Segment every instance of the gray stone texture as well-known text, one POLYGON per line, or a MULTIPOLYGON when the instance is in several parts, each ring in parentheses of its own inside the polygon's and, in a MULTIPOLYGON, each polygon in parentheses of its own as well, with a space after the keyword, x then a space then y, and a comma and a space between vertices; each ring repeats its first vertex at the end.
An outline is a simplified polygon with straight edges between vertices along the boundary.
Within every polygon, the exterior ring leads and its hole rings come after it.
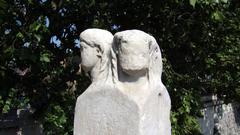
POLYGON ((114 37, 109 31, 98 29, 88 29, 80 34, 81 46, 81 57, 82 59, 81 66, 84 71, 90 73, 92 83, 83 94, 78 97, 75 108, 74 127, 74 135, 171 135, 170 111, 171 105, 171 101, 167 90, 161 81, 162 67, 162 60, 160 48, 154 37, 140 30, 128 30, 115 33, 114 37))
POLYGON ((0 118, 0 135, 43 135, 42 128, 41 124, 37 121, 33 119, 32 114, 29 110, 26 110, 20 109, 18 110, 12 110, 7 114, 0 118))
POLYGON ((199 121, 203 135, 240 135, 240 104, 238 103, 232 103, 226 104, 219 100, 215 97, 207 96, 209 97, 204 97, 203 99, 205 103, 204 106, 205 108, 201 111, 203 111, 204 117, 199 119, 199 121))

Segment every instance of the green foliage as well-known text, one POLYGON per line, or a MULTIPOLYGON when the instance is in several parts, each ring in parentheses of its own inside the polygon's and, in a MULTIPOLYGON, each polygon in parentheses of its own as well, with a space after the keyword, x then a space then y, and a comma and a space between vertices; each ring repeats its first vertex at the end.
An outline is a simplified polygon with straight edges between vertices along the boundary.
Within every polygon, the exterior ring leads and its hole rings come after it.
POLYGON ((194 135, 199 134, 199 126, 196 118, 201 116, 200 110, 201 104, 200 97, 204 95, 217 94, 219 97, 228 102, 236 101, 240 99, 240 65, 239 61, 240 47, 240 3, 235 0, 166 0, 159 1, 155 0, 112 0, 83 0, 79 1, 75 0, 48 0, 44 1, 28 0, 16 0, 12 1, 0 0, 0 90, 0 111, 5 114, 11 109, 26 109, 31 108, 36 110, 34 114, 36 118, 42 121, 44 128, 44 132, 49 135, 60 134, 72 134, 73 128, 73 123, 74 107, 76 99, 88 86, 90 82, 88 78, 79 74, 79 49, 76 45, 80 32, 89 27, 96 27, 109 30, 114 33, 126 29, 140 29, 152 34, 158 42, 162 50, 164 67, 163 77, 163 81, 170 93, 172 101, 172 113, 171 115, 173 135, 194 135))
POLYGON ((62 134, 66 133, 64 131, 64 127, 66 127, 67 117, 65 115, 64 110, 60 107, 62 106, 56 105, 58 106, 51 106, 51 110, 50 111, 46 113, 45 121, 44 125, 45 123, 45 129, 44 129, 46 134, 48 135, 49 133, 49 135, 54 134, 62 134), (53 127, 55 130, 54 132, 52 129, 53 127))
POLYGON ((197 1, 198 0, 189 0, 190 6, 191 4, 194 8, 195 6, 195 5, 197 1))

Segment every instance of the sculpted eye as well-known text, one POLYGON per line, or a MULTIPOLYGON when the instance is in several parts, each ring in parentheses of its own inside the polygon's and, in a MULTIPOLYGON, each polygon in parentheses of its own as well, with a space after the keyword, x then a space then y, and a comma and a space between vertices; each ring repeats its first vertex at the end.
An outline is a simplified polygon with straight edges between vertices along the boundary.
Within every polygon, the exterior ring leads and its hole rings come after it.
POLYGON ((117 43, 120 44, 121 43, 121 39, 122 38, 118 39, 117 43))
POLYGON ((98 53, 101 51, 99 49, 95 49, 97 50, 97 54, 98 53))

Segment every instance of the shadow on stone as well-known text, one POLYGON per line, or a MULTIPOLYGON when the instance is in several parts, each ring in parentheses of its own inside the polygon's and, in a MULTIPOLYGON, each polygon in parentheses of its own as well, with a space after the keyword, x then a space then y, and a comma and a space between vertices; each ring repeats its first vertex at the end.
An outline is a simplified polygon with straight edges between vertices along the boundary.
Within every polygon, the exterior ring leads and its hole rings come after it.
POLYGON ((233 106, 233 111, 235 119, 235 121, 238 127, 240 128, 240 105, 236 103, 234 107, 233 106))

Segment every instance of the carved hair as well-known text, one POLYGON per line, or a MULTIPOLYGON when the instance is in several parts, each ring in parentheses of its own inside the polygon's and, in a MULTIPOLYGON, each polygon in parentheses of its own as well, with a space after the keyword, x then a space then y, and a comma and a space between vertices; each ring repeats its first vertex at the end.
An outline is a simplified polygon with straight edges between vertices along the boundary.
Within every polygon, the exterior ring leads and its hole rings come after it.
MULTIPOLYGON (((82 41, 84 42, 91 47, 95 48, 96 47, 100 51, 101 55, 102 56, 98 56, 100 59, 100 64, 98 65, 99 69, 98 68, 96 75, 95 73, 95 78, 109 78, 111 75, 112 74, 108 72, 111 72, 110 65, 110 52, 112 45, 113 36, 109 31, 100 29, 92 28, 93 29, 88 29, 84 31, 80 34, 80 41, 82 41), (100 76, 102 77, 99 77, 100 76)), ((94 78, 93 75, 92 78, 94 78)))
POLYGON ((149 69, 149 80, 154 82, 151 83, 155 84, 162 83, 161 79, 162 71, 162 60, 161 51, 158 44, 157 43, 154 37, 153 37, 149 35, 149 52, 150 56, 149 69))

